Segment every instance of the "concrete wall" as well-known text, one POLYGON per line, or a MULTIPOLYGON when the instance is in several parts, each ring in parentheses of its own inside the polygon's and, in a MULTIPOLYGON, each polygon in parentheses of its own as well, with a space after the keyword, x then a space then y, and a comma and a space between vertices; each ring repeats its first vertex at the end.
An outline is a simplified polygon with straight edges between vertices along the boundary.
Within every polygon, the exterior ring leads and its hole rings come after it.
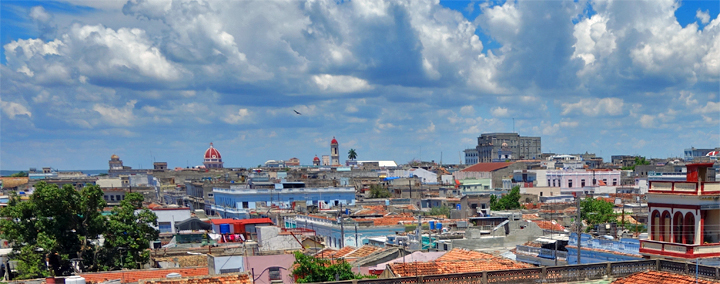
POLYGON ((257 235, 259 247, 259 250, 265 252, 269 251, 292 250, 298 250, 302 249, 302 246, 294 236, 289 234, 281 234, 281 228, 274 226, 265 226, 261 227, 257 227, 257 235))
MULTIPOLYGON (((191 217, 191 213, 189 208, 177 208, 179 209, 169 210, 165 209, 159 210, 152 210, 153 214, 154 212, 158 218, 157 220, 158 224, 167 222, 170 223, 172 229, 172 233, 177 233, 175 228, 175 224, 179 222, 185 221, 191 217)), ((155 228, 158 229, 158 227, 155 228)))
POLYGON ((97 185, 101 188, 118 188, 122 187, 122 183, 120 179, 121 178, 101 178, 96 181, 96 185, 97 185))

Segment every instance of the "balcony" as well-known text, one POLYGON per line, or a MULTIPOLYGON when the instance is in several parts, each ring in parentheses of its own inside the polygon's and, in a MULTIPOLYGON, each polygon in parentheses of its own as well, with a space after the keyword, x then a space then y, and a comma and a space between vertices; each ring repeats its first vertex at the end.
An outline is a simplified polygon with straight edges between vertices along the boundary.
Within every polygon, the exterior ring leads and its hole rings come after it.
POLYGON ((669 243, 665 242, 646 240, 640 240, 640 253, 645 255, 666 256, 671 257, 692 259, 697 258, 716 257, 720 256, 720 243, 698 245, 692 244, 669 243))
POLYGON ((677 181, 651 181, 650 184, 649 193, 666 194, 693 195, 720 195, 720 182, 699 182, 677 181))

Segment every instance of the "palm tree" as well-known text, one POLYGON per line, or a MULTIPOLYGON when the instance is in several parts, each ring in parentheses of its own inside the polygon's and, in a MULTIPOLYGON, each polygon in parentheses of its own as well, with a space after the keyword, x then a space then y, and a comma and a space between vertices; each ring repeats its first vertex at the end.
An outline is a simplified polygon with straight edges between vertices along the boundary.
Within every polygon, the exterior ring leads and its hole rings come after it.
POLYGON ((356 149, 350 149, 348 152, 348 158, 351 160, 355 160, 357 158, 357 154, 355 150, 356 149))

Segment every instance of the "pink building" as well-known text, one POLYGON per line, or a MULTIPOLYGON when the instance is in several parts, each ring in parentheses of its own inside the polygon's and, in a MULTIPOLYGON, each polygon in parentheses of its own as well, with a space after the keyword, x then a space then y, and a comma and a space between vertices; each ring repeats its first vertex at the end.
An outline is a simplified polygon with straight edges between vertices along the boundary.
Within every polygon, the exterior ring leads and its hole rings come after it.
POLYGON ((567 170, 548 170, 546 176, 548 187, 559 187, 562 189, 568 189, 572 191, 580 191, 586 187, 613 186, 619 186, 621 178, 621 171, 613 170, 604 170, 600 169, 596 170, 574 169, 569 169, 567 170))

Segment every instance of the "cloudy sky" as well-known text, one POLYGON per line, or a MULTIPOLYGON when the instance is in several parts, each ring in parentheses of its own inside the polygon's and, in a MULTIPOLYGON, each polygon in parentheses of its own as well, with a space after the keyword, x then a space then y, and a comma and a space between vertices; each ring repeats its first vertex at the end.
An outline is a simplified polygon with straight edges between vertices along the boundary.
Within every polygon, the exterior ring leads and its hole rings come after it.
POLYGON ((354 147, 360 160, 388 159, 403 163, 412 159, 435 160, 458 163, 462 149, 475 146, 480 133, 513 131, 530 136, 542 136, 542 151, 561 153, 593 152, 607 158, 614 154, 638 154, 653 157, 680 156, 686 147, 715 147, 720 145, 720 6, 714 1, 445 1, 242 1, 164 0, 96 1, 75 0, 63 2, 1 1, 0 96, 0 169, 15 170, 46 166, 62 169, 105 169, 110 155, 118 154, 128 166, 150 168, 152 161, 167 161, 172 168, 199 165, 210 141, 221 152, 226 166, 255 166, 270 159, 298 158, 307 165, 315 155, 327 155, 333 135, 339 140, 341 154, 354 147))

